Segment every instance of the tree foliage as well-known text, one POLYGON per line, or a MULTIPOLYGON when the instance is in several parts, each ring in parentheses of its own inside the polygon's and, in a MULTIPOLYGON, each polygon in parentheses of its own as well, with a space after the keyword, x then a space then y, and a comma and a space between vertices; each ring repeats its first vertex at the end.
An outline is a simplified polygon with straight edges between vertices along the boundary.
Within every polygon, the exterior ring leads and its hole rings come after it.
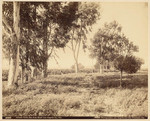
MULTIPOLYGON (((22 68, 22 75, 24 75, 25 71, 30 70, 32 70, 30 66, 37 68, 41 70, 44 70, 45 76, 47 72, 47 62, 50 57, 53 57, 57 54, 53 53, 53 51, 58 48, 63 48, 68 43, 69 39, 68 31, 69 31, 71 26, 73 26, 73 22, 76 16, 76 12, 78 7, 78 3, 76 2, 66 3, 68 2, 20 2, 20 8, 21 6, 20 13, 20 33, 21 37, 18 44, 19 44, 19 49, 20 53, 19 55, 20 61, 20 65, 22 68)), ((16 43, 16 41, 12 40, 13 28, 13 12, 14 14, 13 7, 13 2, 3 2, 3 51, 8 58, 10 58, 12 53, 13 53, 16 43)))
POLYGON ((129 56, 120 56, 115 59, 114 64, 115 68, 120 71, 123 72, 123 71, 127 73, 136 73, 140 68, 143 63, 143 61, 141 59, 131 55, 129 56))
MULTIPOLYGON (((67 3, 63 2, 21 2, 20 19, 21 32, 20 51, 20 65, 24 68, 30 68, 30 66, 33 66, 39 69, 43 69, 45 65, 44 64, 49 60, 47 59, 51 56, 54 57, 54 54, 52 55, 54 49, 65 47, 66 44, 69 40, 69 36, 67 32, 68 32, 70 27, 72 26, 72 22, 75 18, 76 10, 78 6, 78 3, 76 2, 67 3)), ((11 34, 10 30, 13 30, 12 21, 13 23, 13 2, 3 2, 3 52, 9 57, 9 56, 14 49, 15 42, 11 40, 11 34), (7 22, 7 24, 5 20, 6 18, 7 22)))
POLYGON ((118 22, 114 21, 113 21, 109 23, 105 23, 103 27, 99 29, 97 33, 95 35, 91 42, 92 42, 92 44, 90 48, 90 57, 95 58, 96 58, 97 62, 101 64, 102 66, 105 61, 109 61, 112 62, 117 57, 121 55, 132 55, 132 53, 138 51, 138 47, 136 46, 131 42, 129 40, 124 34, 122 31, 122 27, 118 22))
POLYGON ((134 51, 137 51, 138 49, 138 47, 132 44, 134 43, 128 41, 130 40, 122 33, 122 28, 120 24, 119 26, 119 23, 115 21, 112 22, 104 24, 104 27, 100 28, 96 34, 95 35, 91 42, 92 42, 90 49, 91 52, 90 57, 95 58, 99 61, 102 60, 108 60, 113 61, 115 57, 117 57, 119 55, 126 55, 130 54, 134 51))

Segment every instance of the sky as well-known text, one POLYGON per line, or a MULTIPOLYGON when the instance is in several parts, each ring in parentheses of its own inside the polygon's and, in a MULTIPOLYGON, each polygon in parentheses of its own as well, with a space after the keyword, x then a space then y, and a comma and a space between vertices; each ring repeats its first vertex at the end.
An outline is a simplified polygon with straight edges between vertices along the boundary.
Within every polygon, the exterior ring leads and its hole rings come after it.
MULTIPOLYGON (((148 6, 146 3, 142 2, 102 2, 100 3, 101 9, 101 19, 93 26, 92 33, 90 33, 87 35, 88 39, 87 42, 89 43, 93 36, 97 31, 98 29, 102 27, 105 22, 111 22, 115 20, 122 26, 122 30, 123 32, 129 39, 131 41, 136 45, 139 46, 139 52, 135 53, 135 57, 136 56, 143 59, 144 61, 144 65, 141 67, 146 68, 148 67, 148 6)), ((57 55, 60 57, 56 60, 58 60, 58 65, 54 59, 49 59, 48 63, 48 67, 49 69, 56 68, 69 68, 74 64, 74 60, 72 52, 69 48, 65 48, 65 52, 61 49, 57 50, 57 55)), ((93 67, 96 61, 93 59, 89 58, 89 53, 87 49, 86 54, 81 47, 79 55, 79 63, 80 63, 86 67, 93 67)), ((5 59, 3 59, 3 68, 7 68, 8 66, 8 61, 7 63, 5 59)))

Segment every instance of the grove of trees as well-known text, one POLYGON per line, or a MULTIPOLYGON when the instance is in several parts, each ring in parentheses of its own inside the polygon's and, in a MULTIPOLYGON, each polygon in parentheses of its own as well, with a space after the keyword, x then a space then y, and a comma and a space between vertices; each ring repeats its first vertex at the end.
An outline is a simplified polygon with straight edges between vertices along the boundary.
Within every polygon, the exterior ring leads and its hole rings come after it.
MULTIPOLYGON (((32 68, 37 68, 43 72, 43 77, 47 77, 47 63, 48 59, 52 56, 54 49, 59 48, 65 47, 66 43, 69 41, 69 37, 68 33, 73 25, 73 22, 76 18, 76 13, 78 9, 78 4, 80 3, 74 2, 67 3, 61 2, 3 2, 3 52, 7 55, 10 60, 10 65, 8 81, 8 85, 12 85, 16 83, 17 83, 18 70, 19 66, 19 64, 22 68, 22 82, 24 82, 24 78, 25 74, 26 74, 26 80, 28 80, 28 74, 27 74, 25 73, 29 70, 35 70, 32 68)), ((53 57, 55 56, 54 54, 53 57)))
MULTIPOLYGON (((8 77, 8 87, 18 84, 18 80, 19 66, 21 67, 21 82, 23 83, 34 78, 34 71, 41 71, 44 78, 47 77, 48 63, 49 58, 54 58, 57 56, 56 49, 68 47, 72 50, 72 54, 75 62, 74 68, 76 73, 78 73, 80 64, 78 62, 79 53, 81 46, 85 50, 87 47, 86 42, 87 38, 87 34, 92 31, 92 27, 100 18, 100 6, 98 3, 90 2, 26 2, 3 2, 2 7, 2 25, 3 29, 2 33, 3 41, 3 52, 9 60, 10 65, 8 77), (29 72, 31 72, 30 78, 29 76, 29 72)), ((121 71, 121 79, 123 71, 131 73, 135 73, 140 67, 142 63, 140 59, 138 59, 131 54, 138 51, 138 47, 136 46, 123 34, 121 25, 114 21, 113 22, 104 24, 104 27, 100 28, 92 40, 92 44, 90 48, 90 57, 96 58, 97 62, 99 66, 100 73, 103 73, 103 65, 105 61, 114 63, 115 68, 121 71), (132 68, 127 65, 132 65, 132 68), (125 68, 121 66, 125 66, 125 68)))
POLYGON ((103 71, 104 62, 109 61, 107 62, 112 62, 115 68, 120 71, 120 85, 121 87, 122 75, 123 71, 127 72, 128 73, 135 73, 140 69, 142 62, 142 60, 137 58, 133 56, 133 52, 137 52, 138 51, 138 47, 131 42, 129 40, 124 34, 122 31, 122 28, 120 24, 119 26, 119 23, 115 21, 112 22, 104 24, 104 27, 99 29, 92 40, 92 44, 90 48, 90 57, 95 58, 96 58, 97 62, 98 64, 99 62, 99 72, 102 74, 104 70, 103 71))

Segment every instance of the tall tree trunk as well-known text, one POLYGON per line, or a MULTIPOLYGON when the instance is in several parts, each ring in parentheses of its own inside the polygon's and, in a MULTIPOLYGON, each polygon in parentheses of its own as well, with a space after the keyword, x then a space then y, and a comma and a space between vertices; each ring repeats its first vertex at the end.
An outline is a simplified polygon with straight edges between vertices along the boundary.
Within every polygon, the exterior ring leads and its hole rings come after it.
POLYGON ((75 66, 75 73, 78 73, 79 72, 78 61, 76 59, 75 66))
POLYGON ((18 44, 17 49, 17 53, 15 61, 17 61, 15 63, 15 67, 14 78, 14 82, 17 83, 18 83, 18 79, 16 78, 18 78, 19 70, 19 52, 20 54, 19 49, 20 48, 18 44))
POLYGON ((9 68, 10 66, 11 56, 10 55, 11 53, 9 48, 9 68))
POLYGON ((14 31, 14 35, 12 40, 16 43, 15 44, 13 50, 13 54, 11 55, 10 66, 9 70, 8 83, 8 87, 12 86, 13 84, 18 83, 17 81, 19 66, 19 50, 20 34, 20 25, 19 27, 20 19, 20 3, 18 2, 13 2, 13 7, 14 11, 13 15, 14 21, 13 25, 14 31))
POLYGON ((14 67, 15 62, 13 61, 15 61, 11 56, 10 61, 9 71, 8 78, 8 86, 9 86, 13 85, 14 77, 13 70, 14 72, 15 65, 14 67))
MULTIPOLYGON (((36 42, 36 25, 37 27, 36 20, 36 12, 37 6, 38 5, 34 4, 34 23, 35 29, 34 27, 35 37, 33 39, 33 44, 37 43, 36 42)), ((31 68, 31 79, 33 79, 33 81, 35 77, 35 73, 36 65, 32 64, 34 66, 29 67, 31 68)))
MULTIPOLYGON (((27 42, 26 47, 26 56, 25 60, 26 58, 25 71, 25 82, 28 81, 29 81, 29 71, 28 73, 29 69, 28 70, 29 66, 28 68, 29 64, 29 42, 27 42)), ((29 39, 30 37, 30 31, 29 26, 29 22, 27 22, 27 26, 28 30, 27 28, 27 35, 29 39)))
POLYGON ((123 73, 121 69, 120 78, 120 87, 122 87, 122 73, 123 73))
POLYGON ((25 67, 22 66, 21 73, 21 82, 24 83, 25 83, 25 77, 24 79, 25 75, 25 67))
POLYGON ((47 77, 47 71, 48 63, 47 65, 48 57, 48 47, 47 43, 48 45, 47 31, 47 25, 48 27, 47 22, 47 17, 45 21, 43 24, 44 34, 45 34, 43 42, 43 48, 44 54, 43 67, 43 76, 44 78, 47 77))
POLYGON ((101 55, 100 59, 99 68, 99 73, 102 74, 103 74, 104 70, 103 72, 104 65, 103 67, 103 54, 102 56, 103 48, 103 42, 104 38, 102 38, 102 41, 100 47, 100 57, 101 55))
POLYGON ((34 78, 34 74, 35 76, 34 71, 35 71, 35 67, 31 66, 30 69, 31 67, 31 78, 34 78))
POLYGON ((45 79, 47 76, 47 66, 48 68, 47 59, 44 64, 43 75, 45 79))
POLYGON ((77 52, 74 48, 72 43, 72 49, 73 55, 75 62, 75 73, 78 73, 79 71, 78 62, 78 58, 79 54, 80 44, 82 42, 79 42, 78 48, 77 52))
POLYGON ((71 47, 73 54, 73 55, 75 62, 75 73, 78 73, 79 72, 78 63, 78 59, 80 47, 81 41, 81 36, 79 40, 78 38, 78 41, 74 40, 74 28, 73 31, 71 43, 71 47), (75 43, 74 44, 74 42, 75 42, 75 43))
POLYGON ((99 63, 99 73, 101 74, 105 73, 104 72, 103 64, 99 63))
MULTIPOLYGON (((29 80, 28 70, 26 66, 25 73, 25 82, 29 80)), ((27 65, 27 64, 26 63, 26 65, 27 65)))

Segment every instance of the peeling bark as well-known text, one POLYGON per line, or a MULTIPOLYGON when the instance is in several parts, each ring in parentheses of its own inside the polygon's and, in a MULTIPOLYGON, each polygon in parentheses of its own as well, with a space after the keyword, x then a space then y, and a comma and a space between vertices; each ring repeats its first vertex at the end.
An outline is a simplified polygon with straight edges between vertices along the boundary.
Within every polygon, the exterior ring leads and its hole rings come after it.
POLYGON ((14 79, 13 81, 14 76, 13 72, 15 67, 14 64, 14 60, 11 56, 10 63, 9 71, 8 78, 8 86, 14 85, 13 84, 13 83, 14 79))
POLYGON ((13 25, 14 29, 14 35, 12 39, 12 42, 13 40, 15 44, 14 45, 13 51, 11 52, 13 52, 11 56, 10 65, 8 79, 8 87, 12 87, 10 86, 17 84, 18 86, 17 76, 18 78, 19 63, 19 49, 20 33, 20 23, 19 25, 20 19, 20 3, 18 2, 13 2, 14 9, 13 18, 14 16, 14 21, 13 25))

